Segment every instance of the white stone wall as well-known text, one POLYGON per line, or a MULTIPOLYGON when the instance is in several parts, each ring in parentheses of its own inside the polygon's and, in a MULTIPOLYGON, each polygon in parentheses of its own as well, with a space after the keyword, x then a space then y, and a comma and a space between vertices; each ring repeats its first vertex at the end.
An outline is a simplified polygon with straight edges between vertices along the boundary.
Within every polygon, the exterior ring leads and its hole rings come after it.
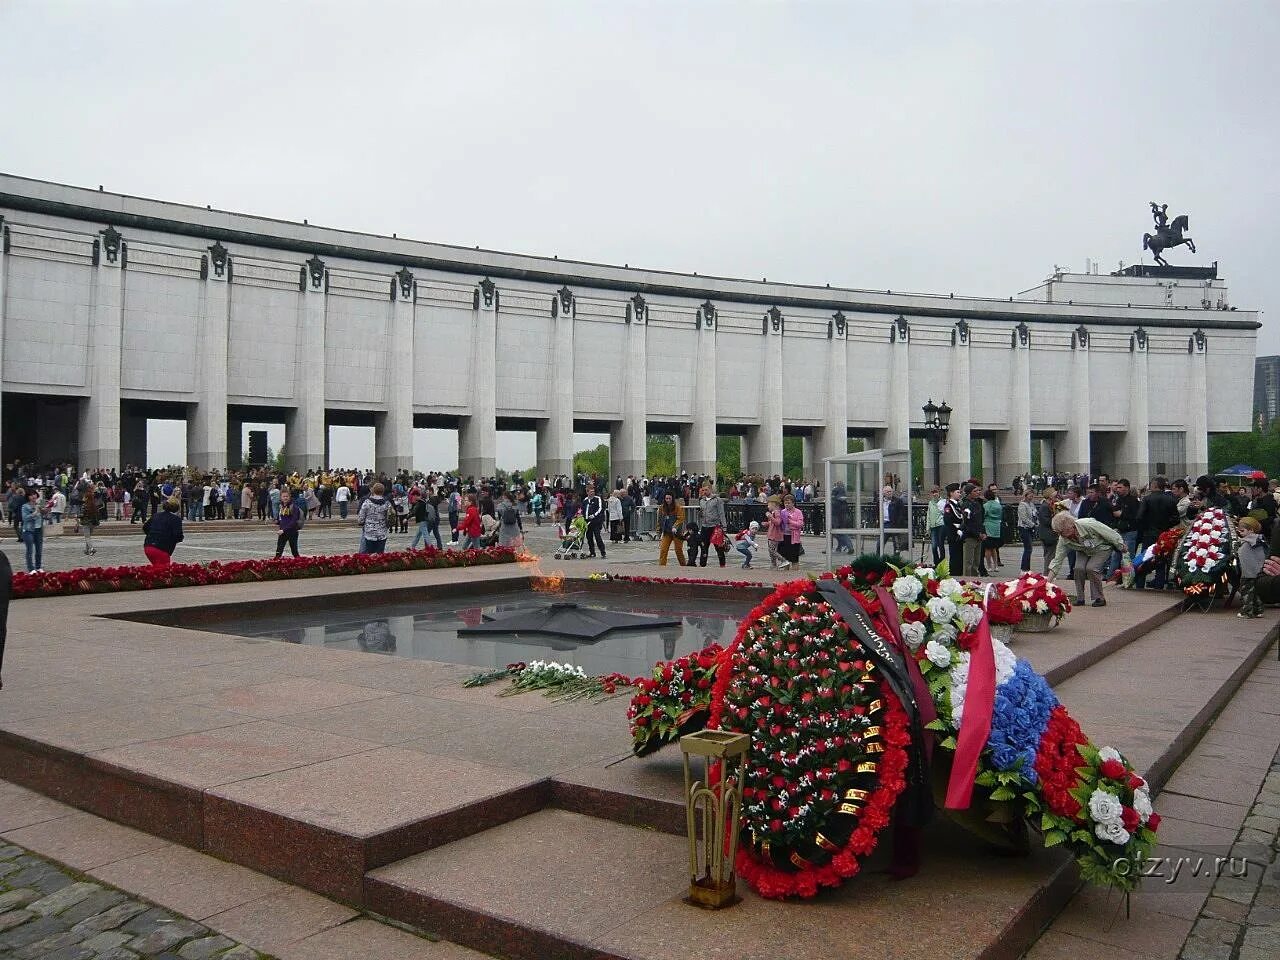
POLYGON ((82 396, 81 449, 109 459, 119 446, 118 396, 191 404, 202 456, 212 459, 226 435, 226 402, 307 409, 308 419, 291 421, 309 449, 296 451, 301 463, 322 457, 323 409, 372 412, 379 429, 378 463, 403 464, 413 413, 457 418, 472 468, 489 468, 493 415, 537 422, 541 463, 566 464, 575 419, 615 422, 617 454, 629 465, 642 464, 645 423, 676 424, 699 464, 710 463, 716 427, 746 432, 752 464, 769 469, 779 460, 782 428, 805 429, 824 453, 843 450, 843 430, 869 431, 884 445, 904 445, 926 399, 947 400, 956 410, 943 467, 964 472, 971 429, 993 438, 1002 475, 1026 463, 1030 431, 1056 433, 1061 468, 1088 459, 1089 434, 1119 434, 1124 466, 1139 471, 1151 431, 1188 431, 1188 464, 1203 461, 1206 432, 1249 428, 1256 313, 1223 310, 1225 283, 1064 275, 1033 289, 1048 301, 992 300, 796 286, 656 272, 403 241, 70 188, 0 175, 0 210, 5 236, 0 292, 4 391, 82 396), (101 231, 117 225, 125 243, 119 263, 103 261, 101 231), (212 275, 211 244, 226 241, 227 276, 212 275), (225 339, 225 372, 206 369, 225 339), (321 281, 313 286, 306 265, 315 256, 321 281), (1132 346, 1139 328, 1147 333, 1146 350, 1132 346), (409 269, 409 292, 394 278, 409 269))

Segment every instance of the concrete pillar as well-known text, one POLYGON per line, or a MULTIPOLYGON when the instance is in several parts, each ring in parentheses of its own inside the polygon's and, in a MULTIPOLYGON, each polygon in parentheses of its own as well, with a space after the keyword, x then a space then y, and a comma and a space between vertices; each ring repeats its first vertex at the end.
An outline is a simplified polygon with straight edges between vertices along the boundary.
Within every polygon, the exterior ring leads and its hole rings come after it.
POLYGON ((95 265, 91 296, 87 375, 88 396, 81 404, 79 430, 78 465, 81 470, 102 467, 114 467, 120 464, 120 368, 127 245, 116 230, 109 225, 95 242, 95 265))
MULTIPOLYGON (((981 478, 984 486, 998 479, 995 475, 996 451, 996 444, 993 439, 983 438, 980 443, 982 461, 981 468, 981 478)), ((975 464, 973 471, 978 472, 975 464)))
POLYGON ((201 284, 198 321, 198 357, 196 383, 197 401, 188 418, 186 463, 209 470, 233 465, 229 456, 232 447, 227 420, 228 345, 230 299, 229 267, 231 259, 225 248, 218 242, 210 247, 205 261, 204 280, 201 284))
POLYGON ((696 321, 697 354, 694 381, 693 421, 686 433, 685 441, 677 459, 677 464, 691 473, 715 476, 717 459, 716 455, 717 381, 717 310, 708 300, 698 310, 696 321))
POLYGON ((1054 441, 1047 439, 1041 439, 1037 441, 1040 445, 1041 459, 1041 467, 1042 473, 1051 473, 1056 472, 1056 465, 1055 461, 1056 447, 1054 441))
POLYGON ((908 322, 901 316, 894 320, 891 328, 890 373, 883 444, 886 451, 909 451, 910 427, 912 416, 909 386, 909 348, 910 332, 908 322))
MULTIPOLYGON (((8 235, 8 228, 4 222, 4 218, 0 215, 0 425, 3 421, 3 348, 6 332, 6 287, 7 267, 9 256, 6 252, 9 246, 7 241, 8 235)), ((2 433, 0 435, 0 450, 4 450, 2 433)))
POLYGON ((285 442, 286 468, 300 471, 327 466, 327 432, 325 412, 325 339, 328 274, 325 264, 318 256, 314 256, 301 268, 300 285, 299 321, 296 340, 295 387, 294 394, 296 407, 287 417, 285 442))
POLYGON ((821 465, 815 459, 815 452, 817 447, 816 438, 812 435, 805 435, 801 437, 802 471, 802 478, 809 481, 815 477, 815 470, 820 470, 821 465))
POLYGON ((1135 485, 1141 483, 1150 471, 1150 440, 1148 334, 1140 327, 1131 337, 1130 371, 1128 380, 1129 392, 1127 429, 1121 436, 1112 476, 1130 479, 1135 485))
POLYGON ((1071 388, 1068 397, 1064 397, 1062 405, 1066 416, 1067 428, 1056 452, 1055 463, 1057 469, 1069 475, 1090 473, 1091 455, 1090 433, 1091 429, 1091 417, 1089 405, 1090 381, 1089 334, 1082 325, 1073 334, 1073 350, 1071 358, 1071 388))
POLYGON ((623 362, 621 421, 614 426, 611 432, 611 471, 613 475, 640 476, 647 472, 647 305, 642 295, 636 294, 628 301, 623 362))
MULTIPOLYGON (((147 434, 148 424, 145 416, 122 413, 120 422, 121 450, 120 462, 122 466, 134 466, 147 468, 147 434)), ((188 456, 186 462, 195 464, 188 456)))
POLYGON ((573 471, 574 397, 574 343, 576 308, 576 297, 565 287, 552 299, 552 374, 549 419, 538 421, 536 431, 537 472, 541 476, 571 475, 573 471))
POLYGON ((764 337, 764 358, 760 421, 759 426, 749 429, 749 472, 767 477, 781 474, 783 466, 783 405, 784 401, 783 378, 784 319, 780 310, 775 306, 766 313, 763 321, 764 337))
POLYGON ((1201 330, 1196 330, 1188 343, 1191 351, 1189 385, 1187 396, 1186 473, 1194 478, 1209 472, 1208 440, 1207 351, 1207 338, 1201 330))
POLYGON ((749 465, 750 461, 749 450, 749 437, 745 434, 738 434, 739 468, 740 473, 746 475, 749 471, 749 465))
POLYGON ((824 470, 820 462, 825 459, 848 453, 848 398, 847 375, 847 321, 842 313, 836 313, 831 319, 829 328, 827 392, 824 425, 815 437, 814 469, 820 473, 824 470))
POLYGON ((459 430, 459 471, 462 478, 472 477, 476 479, 493 476, 496 471, 496 328, 499 294, 495 284, 486 277, 476 288, 473 297, 473 317, 471 351, 471 414, 461 419, 459 430))
POLYGON ((1011 377, 1008 392, 1008 429, 999 442, 994 466, 986 472, 993 474, 986 480, 994 480, 1002 486, 1010 485, 1012 477, 1029 472, 1031 459, 1030 434, 1030 331, 1020 322, 1011 337, 1013 351, 1011 377))
POLYGON ((391 280, 392 299, 389 304, 387 338, 387 361, 388 381, 385 393, 386 411, 375 415, 375 471, 391 476, 413 468, 413 422, 414 352, 404 346, 414 342, 416 287, 414 276, 407 268, 402 268, 391 280))
POLYGON ((944 486, 935 469, 935 451, 940 445, 925 439, 923 443, 923 488, 926 492, 933 486, 944 486))
POLYGON ((949 395, 933 399, 939 404, 945 400, 952 409, 947 440, 942 452, 942 485, 953 482, 963 482, 971 476, 971 437, 972 401, 969 327, 964 321, 959 321, 953 331, 953 340, 951 378, 949 395))
POLYGON ((248 454, 247 445, 244 436, 244 425, 243 420, 228 418, 226 428, 227 443, 226 452, 226 463, 228 468, 235 469, 243 466, 245 458, 248 454))
POLYGON ((415 641, 414 618, 410 616, 387 617, 389 628, 395 643, 394 655, 403 658, 415 658, 415 641))

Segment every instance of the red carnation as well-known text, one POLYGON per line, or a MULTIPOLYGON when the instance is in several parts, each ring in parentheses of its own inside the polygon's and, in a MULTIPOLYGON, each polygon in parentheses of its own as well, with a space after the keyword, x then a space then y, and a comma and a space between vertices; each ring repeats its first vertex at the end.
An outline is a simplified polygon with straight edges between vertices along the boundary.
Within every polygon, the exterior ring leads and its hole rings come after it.
POLYGON ((1146 826, 1153 832, 1157 830, 1161 821, 1160 814, 1153 812, 1149 817, 1146 826))
POLYGON ((1125 777, 1126 773, 1126 769, 1120 761, 1113 758, 1104 761, 1100 766, 1100 771, 1103 776, 1109 779, 1118 780, 1125 777))
POLYGON ((1126 830, 1131 831, 1136 830, 1140 823, 1140 817, 1137 811, 1133 808, 1125 805, 1122 809, 1122 821, 1126 830))

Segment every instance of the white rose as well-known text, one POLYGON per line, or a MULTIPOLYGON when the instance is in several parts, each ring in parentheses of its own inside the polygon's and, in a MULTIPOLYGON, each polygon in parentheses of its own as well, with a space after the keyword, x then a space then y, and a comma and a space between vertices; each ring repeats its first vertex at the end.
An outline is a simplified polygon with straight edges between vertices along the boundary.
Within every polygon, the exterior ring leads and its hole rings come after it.
POLYGON ((926 646, 925 650, 925 654, 931 663, 938 667, 949 667, 951 663, 951 654, 949 649, 936 641, 930 640, 926 646))
POLYGON ((1106 823, 1100 823, 1095 826, 1095 834, 1099 839, 1123 846, 1129 842, 1130 834, 1119 821, 1111 821, 1106 823))
POLYGON ((903 623, 900 628, 904 642, 913 650, 917 649, 924 640, 926 633, 926 629, 924 623, 903 623))
POLYGON ((1122 816, 1123 806, 1118 798, 1109 792, 1101 789, 1095 789, 1089 799, 1088 806, 1091 817, 1100 824, 1104 824, 1114 822, 1119 823, 1122 816))
POLYGON ((926 604, 931 620, 938 624, 949 623, 957 614, 957 608, 955 603, 946 597, 940 596, 931 598, 926 604))
POLYGON ((971 629, 982 619, 983 613, 982 609, 976 605, 972 604, 963 604, 958 606, 958 616, 965 627, 971 629))
POLYGON ((1036 601, 1035 608, 1038 613, 1047 613, 1049 609, 1048 603, 1042 599, 1036 601))
POLYGON ((1141 822, 1145 824, 1153 812, 1153 807, 1149 795, 1146 791, 1139 789, 1134 792, 1133 808, 1139 815, 1141 822))
POLYGON ((918 578, 923 582, 927 581, 935 577, 935 571, 933 568, 923 567, 917 567, 914 571, 914 576, 918 578))
POLYGON ((1116 750, 1109 746, 1105 746, 1098 751, 1098 758, 1100 763, 1109 760, 1113 760, 1122 761, 1122 755, 1116 750))
POLYGON ((964 587, 960 582, 953 578, 949 577, 939 582, 938 587, 939 596, 944 597, 950 597, 960 595, 964 593, 964 587))
POLYGON ((905 576, 895 579, 892 585, 892 592, 895 599, 900 603, 905 603, 914 601, 923 588, 922 582, 914 576, 905 576))
POLYGON ((958 632, 954 625, 947 623, 935 625, 932 632, 932 637, 942 643, 953 644, 958 636, 958 632))

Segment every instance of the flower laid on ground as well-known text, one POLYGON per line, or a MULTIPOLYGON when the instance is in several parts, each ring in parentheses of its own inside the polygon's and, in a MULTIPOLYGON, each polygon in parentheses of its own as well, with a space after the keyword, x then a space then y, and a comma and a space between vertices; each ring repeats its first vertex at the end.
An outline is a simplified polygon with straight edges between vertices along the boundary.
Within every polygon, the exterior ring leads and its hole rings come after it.
POLYGON ((566 663, 536 660, 528 663, 521 662, 510 664, 503 669, 474 674, 463 683, 464 687, 479 687, 503 679, 510 679, 510 686, 498 695, 505 696, 537 691, 558 701, 589 700, 597 701, 616 695, 621 687, 632 687, 637 682, 626 675, 615 673, 604 676, 589 676, 583 668, 566 663))
POLYGON ((1049 580, 1046 576, 1033 573, 1025 573, 1016 579, 1007 581, 997 585, 994 592, 1002 599, 1014 604, 1019 608, 1024 616, 1038 614, 1062 617, 1071 611, 1071 604, 1068 593, 1049 580))
POLYGON ((627 713, 633 740, 633 753, 637 756, 645 756, 678 739, 681 735, 703 729, 709 713, 712 691, 723 648, 716 643, 701 650, 669 662, 658 662, 649 678, 638 678, 632 683, 638 690, 633 696, 627 713))
POLYGON ((776 584, 751 581, 679 577, 655 577, 595 572, 588 575, 588 580, 597 581, 643 584, 676 584, 731 588, 735 589, 752 588, 771 590, 776 584))
POLYGON ((1183 535, 1176 548, 1174 556, 1174 580, 1189 598, 1209 598, 1226 595, 1230 589, 1230 573, 1236 557, 1236 536, 1226 512, 1220 508, 1207 508, 1198 514, 1183 535))
POLYGON ((517 562, 517 556, 511 548, 494 546, 481 549, 461 550, 439 550, 431 548, 374 554, 349 554, 224 561, 212 561, 207 564, 172 564, 162 567, 150 565, 82 568, 68 571, 33 573, 18 572, 13 575, 13 598, 70 595, 217 584, 237 583, 474 566, 517 562))

